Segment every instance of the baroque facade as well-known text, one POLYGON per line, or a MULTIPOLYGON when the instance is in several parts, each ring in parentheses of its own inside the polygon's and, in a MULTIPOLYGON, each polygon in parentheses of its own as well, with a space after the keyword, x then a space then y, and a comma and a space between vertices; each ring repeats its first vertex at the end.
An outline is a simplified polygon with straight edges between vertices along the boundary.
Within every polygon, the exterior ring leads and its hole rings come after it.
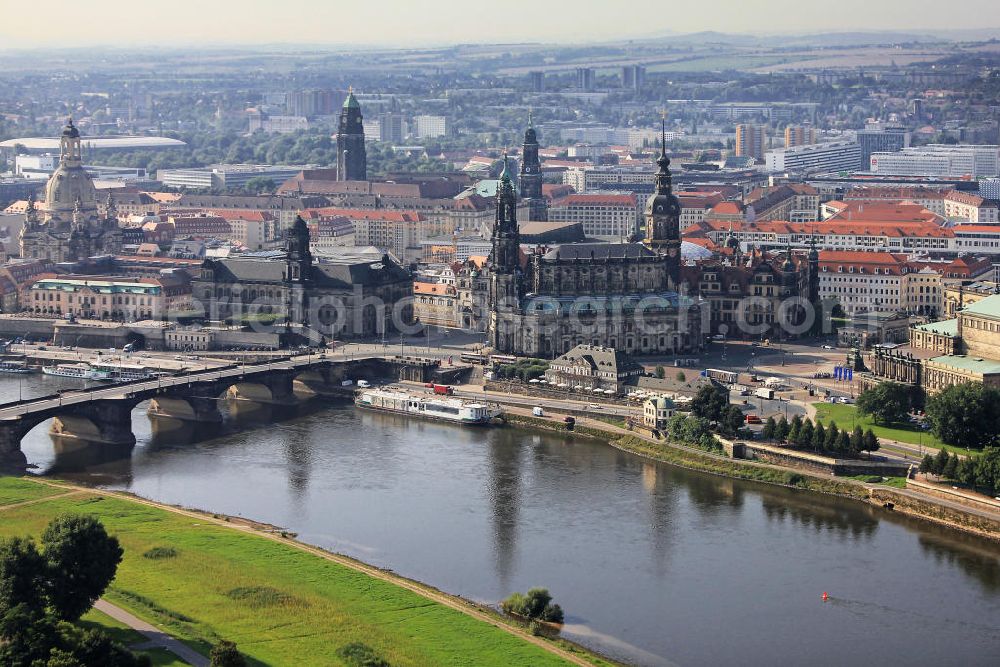
POLYGON ((664 139, 655 177, 655 190, 645 208, 645 237, 642 242, 566 244, 550 250, 540 248, 528 255, 522 253, 517 216, 517 198, 506 163, 499 179, 490 254, 486 270, 488 278, 488 337, 491 347, 501 353, 554 358, 581 344, 612 348, 631 354, 687 353, 701 346, 699 304, 681 292, 679 220, 681 205, 672 191, 672 181, 664 139))
POLYGON ((99 210, 97 191, 90 176, 83 167, 81 137, 73 122, 69 119, 60 139, 60 163, 48 181, 45 190, 45 207, 41 217, 33 199, 28 200, 25 223, 20 236, 21 258, 47 260, 57 263, 78 261, 95 255, 119 253, 122 243, 122 232, 119 226, 114 201, 109 195, 103 211, 99 210))

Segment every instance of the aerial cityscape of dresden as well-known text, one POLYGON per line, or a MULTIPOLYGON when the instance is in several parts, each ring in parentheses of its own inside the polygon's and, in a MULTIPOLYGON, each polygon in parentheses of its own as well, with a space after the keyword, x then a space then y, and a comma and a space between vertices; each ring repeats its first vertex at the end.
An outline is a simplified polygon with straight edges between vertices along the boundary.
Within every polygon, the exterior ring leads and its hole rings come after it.
POLYGON ((0 667, 438 667, 883 665, 980 667, 1000 664, 1000 5, 994 0, 720 0, 708 5, 650 0, 507 2, 287 0, 0 2, 0 667))

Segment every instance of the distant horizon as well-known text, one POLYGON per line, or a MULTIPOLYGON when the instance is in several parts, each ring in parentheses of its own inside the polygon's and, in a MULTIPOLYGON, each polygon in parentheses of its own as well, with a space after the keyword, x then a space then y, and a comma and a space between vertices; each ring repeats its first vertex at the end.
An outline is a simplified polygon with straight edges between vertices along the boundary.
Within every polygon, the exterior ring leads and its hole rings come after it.
POLYGON ((786 0, 724 0, 714 5, 710 16, 694 3, 667 7, 654 0, 632 0, 620 3, 593 3, 587 8, 569 0, 549 0, 544 3, 510 0, 500 5, 506 12, 472 13, 460 0, 432 0, 422 3, 387 0, 375 3, 324 2, 320 0, 287 0, 279 5, 268 0, 216 0, 210 3, 175 0, 167 11, 163 6, 113 0, 92 0, 84 5, 57 1, 71 20, 40 20, 35 6, 12 0, 0 0, 2 52, 105 48, 110 50, 190 48, 194 45, 205 49, 307 47, 429 48, 468 45, 609 43, 622 40, 639 41, 708 32, 764 38, 771 36, 858 33, 903 33, 934 36, 949 32, 1000 33, 1000 11, 993 0, 956 0, 945 14, 936 0, 841 0, 833 13, 826 2, 786 0))

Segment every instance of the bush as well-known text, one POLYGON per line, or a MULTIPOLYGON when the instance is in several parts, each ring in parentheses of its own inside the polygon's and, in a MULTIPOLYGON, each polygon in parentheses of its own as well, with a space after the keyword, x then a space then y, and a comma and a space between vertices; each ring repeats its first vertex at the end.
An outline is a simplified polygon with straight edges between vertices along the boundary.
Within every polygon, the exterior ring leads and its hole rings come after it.
POLYGON ((216 645, 212 647, 210 654, 210 667, 245 667, 247 663, 244 657, 239 652, 235 643, 227 640, 221 640, 216 645))
POLYGON ((156 560, 172 558, 176 557, 178 553, 177 550, 171 547, 154 547, 143 553, 143 557, 149 559, 156 560))
POLYGON ((526 594, 515 592, 501 602, 501 607, 504 612, 533 621, 539 620, 562 624, 563 618, 563 612, 560 606, 551 604, 552 597, 545 588, 536 587, 528 590, 526 594))
POLYGON ((337 654, 345 663, 351 667, 390 667, 390 663, 382 658, 370 647, 360 642, 353 642, 338 649, 337 654))

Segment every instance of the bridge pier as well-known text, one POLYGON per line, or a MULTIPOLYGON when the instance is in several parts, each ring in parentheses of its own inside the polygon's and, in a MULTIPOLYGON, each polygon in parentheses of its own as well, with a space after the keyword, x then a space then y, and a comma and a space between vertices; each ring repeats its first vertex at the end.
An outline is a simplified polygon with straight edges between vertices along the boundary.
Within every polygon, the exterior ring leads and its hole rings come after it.
POLYGON ((24 433, 19 423, 1 423, 0 428, 0 472, 24 472, 27 464, 26 458, 20 448, 20 443, 24 433))

